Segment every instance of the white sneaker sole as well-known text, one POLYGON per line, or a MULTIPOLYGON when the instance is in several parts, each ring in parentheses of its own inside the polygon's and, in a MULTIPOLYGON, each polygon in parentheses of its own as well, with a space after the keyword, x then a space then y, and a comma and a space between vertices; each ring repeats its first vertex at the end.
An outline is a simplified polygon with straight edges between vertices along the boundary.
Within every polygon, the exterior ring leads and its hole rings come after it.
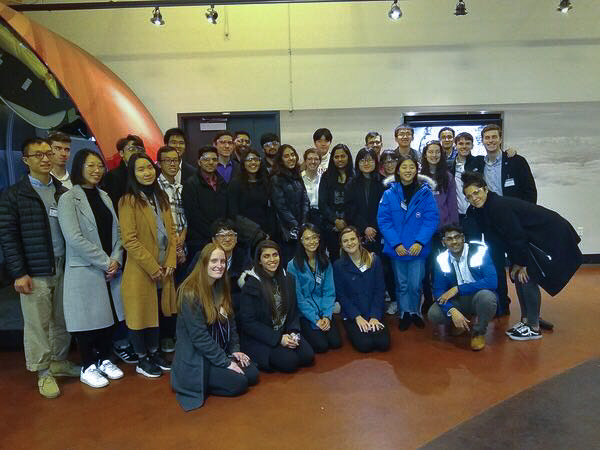
POLYGON ((107 378, 111 380, 116 380, 121 378, 124 376, 123 372, 117 375, 112 374, 112 375, 106 372, 100 370, 101 373, 107 378))
POLYGON ((90 382, 89 382, 84 379, 80 378, 80 381, 88 386, 92 387, 93 388, 100 388, 105 387, 109 385, 109 381, 107 379, 105 383, 101 384, 95 385, 90 382))
POLYGON ((542 337, 542 335, 541 334, 534 336, 515 336, 511 334, 507 336, 510 338, 510 339, 519 341, 534 340, 541 339, 542 337))
POLYGON ((157 378, 161 376, 163 374, 150 374, 144 371, 141 367, 137 366, 136 367, 136 373, 137 373, 149 378, 157 378))

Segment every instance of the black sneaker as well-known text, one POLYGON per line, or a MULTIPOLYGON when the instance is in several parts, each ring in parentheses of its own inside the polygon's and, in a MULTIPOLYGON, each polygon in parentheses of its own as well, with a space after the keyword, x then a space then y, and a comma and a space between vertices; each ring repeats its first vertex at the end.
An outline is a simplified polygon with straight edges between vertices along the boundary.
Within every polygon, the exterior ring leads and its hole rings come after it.
POLYGON ((171 369, 171 364, 167 360, 163 358, 159 351, 157 351, 149 355, 149 358, 151 362, 155 364, 159 367, 164 371, 170 371, 171 369))
POLYGON ((134 352, 133 348, 130 344, 129 346, 123 348, 119 348, 113 345, 113 350, 114 354, 120 358, 124 362, 129 364, 133 364, 138 363, 139 359, 137 354, 134 352))
POLYGON ((522 341, 526 340, 530 340, 541 339, 542 335, 540 331, 537 331, 527 325, 523 325, 523 326, 517 329, 508 335, 510 339, 522 341))
POLYGON ((425 324, 421 317, 417 314, 412 314, 411 317, 412 323, 418 328, 423 329, 425 326, 425 324))
POLYGON ((400 331, 406 331, 410 326, 412 322, 410 315, 411 314, 406 313, 400 318, 398 323, 398 327, 400 331))
POLYGON ((156 378, 162 376, 162 371, 160 367, 152 361, 147 357, 140 358, 138 363, 136 367, 136 372, 146 377, 152 378, 156 378))

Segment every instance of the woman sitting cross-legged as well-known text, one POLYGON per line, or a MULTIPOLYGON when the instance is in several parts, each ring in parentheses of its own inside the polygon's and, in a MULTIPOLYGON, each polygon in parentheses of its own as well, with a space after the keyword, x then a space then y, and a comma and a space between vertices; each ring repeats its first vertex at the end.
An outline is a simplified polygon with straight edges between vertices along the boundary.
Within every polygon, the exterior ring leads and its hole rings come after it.
POLYGON ((239 340, 233 313, 226 259, 224 249, 213 243, 209 243, 203 248, 198 262, 178 290, 178 313, 176 351, 171 373, 171 384, 176 393, 177 399, 183 409, 187 411, 201 407, 207 395, 234 396, 245 393, 248 387, 257 383, 259 374, 255 366, 250 362, 250 358, 239 350, 239 340))
POLYGON ((300 334, 300 328, 296 302, 296 294, 294 277, 287 275, 280 263, 279 245, 272 241, 266 240, 259 243, 255 252, 253 269, 244 273, 239 282, 243 283, 241 299, 241 347, 262 370, 278 370, 284 372, 295 372, 299 367, 311 365, 315 359, 312 347, 300 334))
POLYGON ((334 264, 334 279, 337 298, 341 305, 341 312, 344 319, 344 327, 354 348, 360 352, 369 352, 375 350, 385 351, 389 349, 390 343, 389 330, 383 325, 385 284, 382 265, 379 257, 373 253, 368 252, 361 244, 358 231, 353 227, 346 227, 340 234, 341 257, 334 264))
POLYGON ((324 246, 320 240, 321 233, 315 225, 308 223, 300 227, 299 240, 295 256, 288 264, 288 273, 295 277, 297 302, 300 313, 300 324, 302 335, 310 344, 316 353, 322 353, 328 350, 341 347, 342 343, 337 323, 333 315, 333 309, 335 301, 335 290, 332 265, 326 255, 324 246))

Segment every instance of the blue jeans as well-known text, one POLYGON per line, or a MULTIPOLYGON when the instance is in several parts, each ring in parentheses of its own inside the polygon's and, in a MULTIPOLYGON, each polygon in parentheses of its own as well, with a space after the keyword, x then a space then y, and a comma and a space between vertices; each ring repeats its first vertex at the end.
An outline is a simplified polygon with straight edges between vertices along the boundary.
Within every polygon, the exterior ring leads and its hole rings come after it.
POLYGON ((400 260, 392 258, 392 264, 395 277, 396 291, 396 298, 398 306, 398 316, 402 317, 404 313, 419 314, 420 310, 421 291, 423 278, 425 273, 425 260, 420 258, 409 260, 400 260))

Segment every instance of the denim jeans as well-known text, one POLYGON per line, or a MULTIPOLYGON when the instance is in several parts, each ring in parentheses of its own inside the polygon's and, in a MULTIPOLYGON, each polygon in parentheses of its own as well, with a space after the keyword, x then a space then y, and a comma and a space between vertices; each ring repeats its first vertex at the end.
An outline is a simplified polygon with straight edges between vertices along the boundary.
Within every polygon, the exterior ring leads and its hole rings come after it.
POLYGON ((394 271, 396 290, 396 298, 398 306, 398 316, 402 317, 404 313, 419 314, 420 310, 421 291, 423 278, 425 273, 425 260, 421 258, 417 258, 409 260, 399 260, 392 257, 392 266, 394 271))

